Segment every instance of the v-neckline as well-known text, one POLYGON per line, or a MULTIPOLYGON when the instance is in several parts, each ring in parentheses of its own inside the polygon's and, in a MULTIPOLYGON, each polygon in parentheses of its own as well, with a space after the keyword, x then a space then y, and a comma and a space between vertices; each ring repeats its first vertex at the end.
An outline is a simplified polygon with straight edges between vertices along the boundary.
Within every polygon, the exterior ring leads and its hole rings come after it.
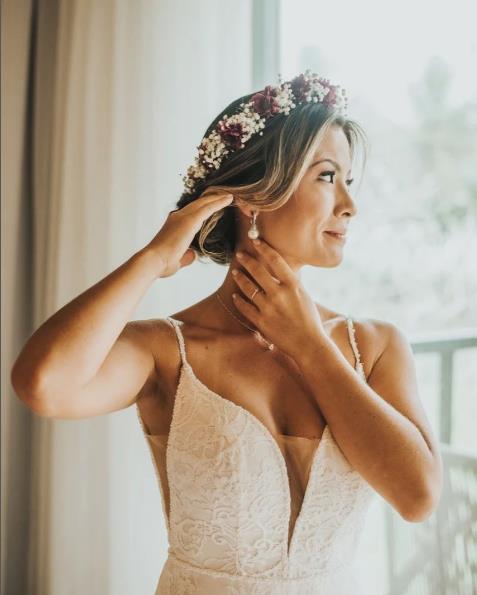
MULTIPOLYGON (((310 490, 319 461, 323 443, 333 439, 328 423, 325 424, 322 434, 314 451, 300 509, 296 518, 291 536, 288 541, 288 536, 291 518, 291 489, 286 460, 277 441, 271 432, 263 422, 246 408, 222 396, 211 389, 198 378, 186 357, 185 342, 182 333, 182 329, 178 328, 182 341, 182 347, 184 351, 184 358, 181 352, 181 364, 179 378, 174 399, 173 410, 173 416, 178 394, 182 386, 184 371, 188 373, 190 378, 208 395, 218 400, 222 403, 239 411, 247 417, 266 437, 268 442, 272 444, 277 456, 283 481, 287 487, 286 492, 287 519, 285 541, 285 556, 286 564, 289 565, 291 551, 295 541, 295 536, 309 498, 310 490)), ((167 316, 175 327, 183 322, 167 316)))
POLYGON ((217 399, 226 406, 229 406, 239 411, 243 414, 264 434, 275 450, 284 482, 287 487, 286 494, 287 508, 286 541, 286 559, 289 560, 296 533, 297 527, 303 514, 304 509, 309 497, 310 488, 319 458, 318 456, 322 450, 322 444, 326 439, 331 437, 328 423, 326 423, 321 437, 313 453, 308 479, 299 511, 295 521, 292 533, 288 544, 288 535, 291 517, 291 490, 286 461, 278 443, 270 431, 261 420, 244 407, 222 396, 208 387, 196 376, 191 365, 187 362, 182 362, 181 370, 181 374, 185 371, 189 373, 189 377, 210 396, 217 399))

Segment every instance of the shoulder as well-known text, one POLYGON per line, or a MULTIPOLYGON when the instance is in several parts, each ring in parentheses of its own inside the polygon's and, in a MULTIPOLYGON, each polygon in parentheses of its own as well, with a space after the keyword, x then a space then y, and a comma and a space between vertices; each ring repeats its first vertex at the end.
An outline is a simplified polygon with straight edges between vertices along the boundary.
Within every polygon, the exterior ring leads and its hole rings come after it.
POLYGON ((134 337, 138 345, 152 357, 154 368, 152 375, 139 395, 138 402, 147 407, 147 403, 152 403, 152 407, 156 406, 158 399, 162 400, 163 404, 167 402, 170 396, 174 393, 174 389, 180 364, 180 355, 177 338, 172 324, 164 318, 134 320, 127 323, 126 327, 134 337))
POLYGON ((412 348, 411 344, 405 332, 392 322, 372 318, 358 319, 352 318, 355 331, 355 338, 361 352, 365 354, 363 361, 368 381, 372 382, 381 377, 388 376, 391 369, 397 371, 412 370, 414 366, 412 348))
POLYGON ((129 321, 126 325, 124 330, 133 336, 135 336, 138 342, 152 346, 157 339, 161 340, 171 334, 171 324, 165 319, 157 318, 159 319, 142 319, 129 321))
MULTIPOLYGON (((410 346, 406 336, 394 323, 380 319, 370 318, 360 318, 349 315, 342 315, 340 319, 343 326, 347 328, 346 332, 352 331, 356 346, 360 354, 366 376, 368 380, 376 365, 382 358, 384 353, 390 349, 410 352, 410 346), (350 318, 351 323, 347 322, 350 318)), ((353 337, 349 337, 351 341, 353 337)))
POLYGON ((357 318, 350 316, 353 325, 359 335, 366 341, 373 341, 376 347, 381 348, 381 353, 389 341, 399 336, 403 337, 404 335, 395 324, 391 322, 372 318, 357 318))
POLYGON ((365 319, 353 319, 353 325, 364 341, 374 343, 376 358, 380 357, 388 347, 395 346, 399 344, 403 346, 405 345, 409 346, 409 341, 405 333, 397 326, 392 322, 376 319, 369 318, 365 319))
POLYGON ((126 326, 123 332, 127 332, 137 343, 141 347, 152 355, 155 361, 157 369, 163 366, 167 367, 176 365, 177 341, 174 330, 170 322, 164 318, 156 318, 152 319, 144 319, 129 321, 126 326))

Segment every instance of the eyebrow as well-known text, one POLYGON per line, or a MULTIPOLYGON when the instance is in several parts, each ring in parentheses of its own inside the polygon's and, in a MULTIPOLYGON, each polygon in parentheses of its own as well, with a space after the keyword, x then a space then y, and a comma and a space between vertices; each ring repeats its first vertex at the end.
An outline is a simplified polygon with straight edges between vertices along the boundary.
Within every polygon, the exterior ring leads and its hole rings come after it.
MULTIPOLYGON (((331 163, 336 167, 337 171, 341 172, 341 168, 339 164, 333 160, 328 158, 326 158, 314 162, 310 167, 309 169, 310 169, 316 165, 318 164, 326 161, 331 163)), ((347 172, 349 173, 351 170, 351 169, 347 172)))

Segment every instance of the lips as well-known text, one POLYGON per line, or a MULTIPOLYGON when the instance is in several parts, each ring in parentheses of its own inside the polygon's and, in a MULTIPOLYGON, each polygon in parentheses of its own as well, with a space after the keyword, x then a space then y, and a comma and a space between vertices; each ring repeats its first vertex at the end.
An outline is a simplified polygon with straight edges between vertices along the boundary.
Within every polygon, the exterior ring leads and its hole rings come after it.
POLYGON ((341 239, 345 239, 346 237, 346 231, 335 231, 327 230, 323 233, 326 233, 333 237, 341 239))

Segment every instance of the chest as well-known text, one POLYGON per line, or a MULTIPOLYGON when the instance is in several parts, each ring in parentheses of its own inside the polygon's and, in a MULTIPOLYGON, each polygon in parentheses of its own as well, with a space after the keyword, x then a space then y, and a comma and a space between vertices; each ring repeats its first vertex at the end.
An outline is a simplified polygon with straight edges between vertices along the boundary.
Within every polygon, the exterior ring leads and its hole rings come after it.
MULTIPOLYGON (((272 435, 300 436, 314 439, 322 436, 326 421, 315 398, 299 368, 292 358, 280 352, 272 353, 251 342, 241 341, 234 337, 217 339, 191 336, 186 339, 187 364, 194 379, 201 386, 248 411, 262 423, 272 435)), ((179 381, 181 366, 180 357, 176 357, 166 365, 159 367, 156 382, 145 390, 138 401, 141 416, 152 434, 168 434, 179 381)), ((355 364, 353 352, 343 339, 338 337, 335 341, 351 365, 355 364)))
POLYGON ((294 576, 305 575, 312 570, 322 572, 333 570, 354 550, 352 539, 334 560, 337 538, 344 547, 345 532, 349 530, 350 539, 362 512, 365 482, 351 466, 335 442, 327 425, 320 440, 311 444, 308 454, 301 448, 295 449, 298 458, 295 462, 293 453, 282 451, 276 439, 254 415, 220 396, 201 383, 187 364, 182 369, 174 406, 173 421, 167 443, 166 455, 171 504, 168 528, 172 551, 176 550, 182 559, 191 558, 194 566, 203 566, 228 559, 232 565, 239 563, 234 575, 246 568, 251 573, 270 572, 274 575, 294 576), (322 565, 321 569, 316 568, 317 559, 322 565))

